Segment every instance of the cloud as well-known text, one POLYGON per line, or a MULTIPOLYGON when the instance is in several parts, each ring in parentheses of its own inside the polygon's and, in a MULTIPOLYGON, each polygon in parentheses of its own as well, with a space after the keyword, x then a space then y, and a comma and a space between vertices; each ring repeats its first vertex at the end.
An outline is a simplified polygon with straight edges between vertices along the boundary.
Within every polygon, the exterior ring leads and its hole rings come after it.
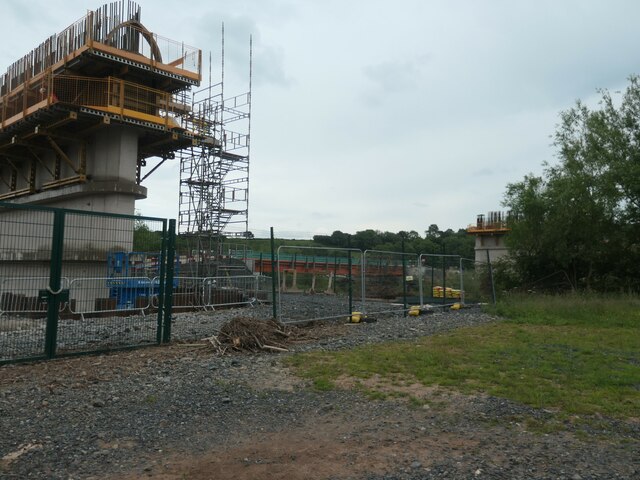
POLYGON ((284 51, 281 46, 271 44, 264 40, 259 24, 253 17, 246 15, 228 15, 224 17, 217 13, 210 12, 201 17, 196 24, 196 40, 199 45, 206 45, 208 50, 203 49, 204 69, 209 69, 208 60, 209 52, 212 52, 213 70, 213 78, 219 77, 219 67, 222 62, 222 28, 224 23, 224 56, 225 76, 230 76, 233 81, 248 81, 250 62, 250 37, 253 44, 253 77, 256 86, 271 85, 281 87, 287 87, 291 82, 291 78, 285 70, 284 51))
POLYGON ((491 176, 495 174, 496 170, 493 168, 489 168, 485 167, 474 171, 472 174, 474 176, 491 176))
POLYGON ((363 69, 365 76, 373 83, 374 87, 375 93, 379 95, 399 93, 407 94, 419 87, 423 75, 423 71, 427 66, 429 59, 428 55, 424 55, 419 58, 401 61, 397 60, 391 60, 372 65, 365 66, 363 69))
MULTIPOLYGON (((430 223, 454 229, 474 221, 476 214, 498 208, 507 183, 519 181, 528 172, 541 172, 543 160, 554 161, 549 135, 553 133, 560 112, 580 98, 590 104, 596 101, 595 88, 624 88, 628 75, 638 70, 635 48, 640 42, 636 19, 640 16, 640 2, 574 0, 470 1, 404 0, 391 5, 380 0, 339 1, 263 0, 195 0, 177 9, 174 0, 143 2, 143 22, 152 31, 203 49, 203 73, 208 74, 210 51, 215 84, 220 78, 221 24, 225 23, 225 95, 248 91, 249 35, 253 35, 253 81, 250 228, 275 227, 277 231, 326 233, 370 228, 423 231, 430 223)), ((86 0, 55 2, 34 0, 30 2, 4 1, 0 56, 4 67, 86 13, 86 0)), ((175 163, 163 166, 148 179, 149 197, 138 206, 146 214, 176 216, 179 172, 175 163)))
POLYGON ((281 87, 288 87, 294 82, 293 78, 289 76, 285 70, 284 53, 283 49, 278 47, 271 47, 264 45, 256 44, 254 40, 254 64, 253 68, 254 72, 255 85, 259 86, 266 85, 271 85, 281 87))

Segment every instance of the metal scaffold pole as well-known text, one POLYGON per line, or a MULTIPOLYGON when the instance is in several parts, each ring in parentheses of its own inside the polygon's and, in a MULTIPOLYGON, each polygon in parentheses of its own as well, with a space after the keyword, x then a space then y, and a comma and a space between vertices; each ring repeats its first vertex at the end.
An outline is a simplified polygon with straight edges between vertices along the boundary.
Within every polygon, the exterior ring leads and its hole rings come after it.
MULTIPOLYGON (((250 53, 249 90, 239 95, 228 97, 225 81, 224 23, 222 25, 220 59, 220 82, 216 83, 212 81, 211 55, 210 54, 209 81, 205 88, 192 92, 192 108, 187 127, 195 133, 194 145, 180 152, 180 176, 179 233, 188 237, 206 237, 217 258, 222 255, 222 241, 232 238, 247 238, 248 224, 250 133, 252 66, 252 38, 249 47, 250 53)), ((207 252, 211 257, 213 252, 207 252)))

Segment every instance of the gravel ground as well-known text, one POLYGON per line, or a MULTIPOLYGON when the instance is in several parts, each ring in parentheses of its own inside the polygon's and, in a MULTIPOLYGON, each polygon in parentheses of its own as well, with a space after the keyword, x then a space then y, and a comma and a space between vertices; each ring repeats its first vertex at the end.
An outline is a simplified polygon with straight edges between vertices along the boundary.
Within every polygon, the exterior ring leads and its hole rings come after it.
MULTIPOLYGON (((95 351, 156 343, 157 317, 154 313, 146 315, 110 316, 79 319, 60 319, 58 325, 57 350, 59 354, 78 352, 95 351)), ((45 338, 46 318, 30 318, 13 315, 0 318, 0 360, 12 360, 43 355, 45 338)), ((258 318, 269 318, 273 312, 271 304, 255 304, 248 307, 232 309, 217 309, 214 314, 204 314, 200 311, 178 311, 173 315, 172 330, 172 341, 195 340, 215 334, 221 325, 240 313, 244 316, 258 318)), ((343 297, 327 295, 284 295, 278 306, 283 321, 289 323, 306 322, 310 319, 326 318, 343 320, 349 310, 348 300, 343 297)), ((368 310, 374 313, 384 311, 386 316, 402 314, 401 305, 379 302, 368 305, 368 310)), ((353 306, 354 310, 363 308, 356 301, 353 306)))
MULTIPOLYGON (((282 364, 286 354, 247 354, 219 357, 205 349, 177 342, 173 345, 30 364, 0 366, 0 478, 74 479, 195 478, 367 479, 372 480, 411 479, 529 478, 548 479, 640 478, 640 420, 621 421, 600 417, 588 423, 568 422, 549 434, 526 430, 531 421, 553 422, 555 414, 485 395, 465 396, 435 388, 417 387, 417 394, 434 398, 429 408, 418 408, 400 400, 371 401, 349 388, 316 393, 282 364)), ((418 317, 378 316, 377 322, 354 325, 327 323, 307 328, 309 341, 293 346, 296 351, 343 349, 365 344, 432 334, 496 320, 474 309, 455 312, 439 311, 418 317)), ((187 341, 209 335, 225 321, 238 315, 269 318, 270 306, 216 312, 177 314, 173 339, 187 341)))

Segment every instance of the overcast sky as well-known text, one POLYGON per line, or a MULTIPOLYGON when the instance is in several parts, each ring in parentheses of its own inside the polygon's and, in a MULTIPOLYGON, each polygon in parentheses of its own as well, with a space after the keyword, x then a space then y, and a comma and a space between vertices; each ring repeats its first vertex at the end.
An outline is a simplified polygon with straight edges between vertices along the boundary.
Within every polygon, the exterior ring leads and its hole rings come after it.
MULTIPOLYGON (((415 230, 423 234, 430 224, 456 230, 474 222, 477 214, 500 209, 506 184, 521 180, 526 173, 542 173, 542 161, 555 162, 551 138, 560 113, 579 99, 594 102, 597 88, 624 89, 628 76, 640 71, 640 2, 632 0, 395 0, 272 0, 196 1, 140 0, 143 23, 151 32, 201 48, 205 59, 212 50, 215 64, 220 53, 220 23, 225 22, 226 93, 240 93, 248 90, 249 34, 254 38, 249 229, 262 237, 272 225, 280 236, 303 237, 340 230, 351 233, 368 228, 393 231, 415 230)), ((0 0, 3 27, 0 31, 0 71, 70 23, 107 2, 72 0, 0 0)), ((179 168, 176 162, 163 165, 146 183, 150 196, 136 205, 144 215, 178 217, 179 168)))

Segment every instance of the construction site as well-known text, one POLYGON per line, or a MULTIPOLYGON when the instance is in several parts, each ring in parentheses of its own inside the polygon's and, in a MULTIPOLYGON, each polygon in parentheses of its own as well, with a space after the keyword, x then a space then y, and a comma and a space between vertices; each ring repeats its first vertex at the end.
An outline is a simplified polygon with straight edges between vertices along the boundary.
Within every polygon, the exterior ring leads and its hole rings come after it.
MULTIPOLYGON (((554 166, 549 181, 532 173, 507 188, 523 196, 512 212, 472 213, 467 229, 441 229, 434 220, 452 221, 463 204, 488 200, 494 192, 487 178, 512 174, 534 148, 535 126, 570 89, 553 90, 548 84, 597 76, 598 55, 585 55, 591 76, 553 55, 553 71, 535 33, 543 23, 558 54, 591 53, 589 40, 622 39, 601 25, 625 26, 610 8, 580 8, 549 9, 485 5, 444 8, 445 2, 408 2, 397 7, 328 2, 144 2, 146 12, 133 0, 48 2, 4 2, 0 48, 0 122, 0 479, 143 479, 431 480, 512 478, 582 480, 640 478, 640 305, 635 286, 631 216, 604 222, 608 210, 579 192, 586 185, 590 196, 618 176, 626 160, 593 185, 580 167, 580 148, 571 149, 571 169, 582 177, 579 183, 554 166), (330 222, 347 230, 292 239, 286 225, 310 225, 321 234, 330 222), (410 219, 426 231, 380 231, 386 224, 399 228, 410 219), (540 77, 524 83, 516 81, 524 61, 540 77), (608 274, 599 280, 611 290, 591 289, 591 269, 608 274), (263 211, 274 223, 267 238, 256 224, 263 211), (252 120, 256 161, 250 169, 252 120), (252 225, 249 229, 250 183, 253 189, 252 225), (186 38, 165 39, 155 28, 186 38), (316 148, 329 138, 330 153, 316 148), (587 45, 574 51, 566 40, 587 45), (225 14, 229 19, 225 53, 225 14)), ((575 115, 596 123, 575 137, 578 142, 628 117, 606 110, 590 115, 580 102, 575 115)), ((617 157, 595 142, 585 153, 617 157)), ((636 92, 629 113, 639 104, 640 78, 631 78, 636 92)))
MULTIPOLYGON (((222 254, 222 239, 247 238, 248 222, 252 54, 251 37, 247 39, 245 84, 240 94, 228 95, 224 80, 224 24, 220 24, 221 51, 213 53, 159 35, 143 24, 141 7, 133 1, 121 0, 102 5, 47 39, 7 67, 0 77, 0 318, 5 324, 17 316, 42 317, 54 306, 60 315, 82 316, 108 312, 158 310, 159 319, 166 272, 185 277, 208 277, 228 273, 252 275, 245 265, 222 254), (136 202, 147 197, 146 179, 166 167, 167 162, 179 163, 178 221, 140 216, 136 202), (182 255, 175 254, 175 238, 179 235, 182 255)), ((169 279, 191 299, 194 287, 169 279)), ((228 301, 210 293, 219 303, 228 301)))
POLYGON ((200 49, 152 33, 142 22, 141 8, 133 1, 117 1, 90 12, 64 30, 48 38, 26 55, 13 63, 0 78, 0 200, 15 203, 134 215, 135 201, 146 198, 145 180, 169 160, 180 163, 179 232, 208 240, 228 236, 244 236, 248 225, 249 143, 251 100, 251 46, 247 50, 247 90, 236 96, 225 96, 224 73, 224 49, 220 54, 220 65, 213 74, 210 59, 208 84, 203 83, 203 55, 200 49), (221 80, 211 81, 214 74, 221 80))
MULTIPOLYGON (((141 9, 134 1, 116 1, 91 11, 11 64, 0 78, 0 362, 170 342, 177 313, 269 305, 269 316, 288 323, 344 318, 367 319, 377 314, 409 312, 408 301, 422 306, 429 298, 440 304, 464 301, 463 264, 459 257, 298 246, 272 248, 271 255, 247 251, 253 47, 249 36, 246 54, 246 90, 231 96, 225 82, 224 24, 220 30, 220 51, 215 55, 158 35, 142 23, 141 9), (179 189, 178 204, 178 219, 147 217, 136 213, 136 202, 148 196, 144 182, 172 162, 179 164, 179 189)), ((189 326, 193 336, 202 329, 189 326)))

